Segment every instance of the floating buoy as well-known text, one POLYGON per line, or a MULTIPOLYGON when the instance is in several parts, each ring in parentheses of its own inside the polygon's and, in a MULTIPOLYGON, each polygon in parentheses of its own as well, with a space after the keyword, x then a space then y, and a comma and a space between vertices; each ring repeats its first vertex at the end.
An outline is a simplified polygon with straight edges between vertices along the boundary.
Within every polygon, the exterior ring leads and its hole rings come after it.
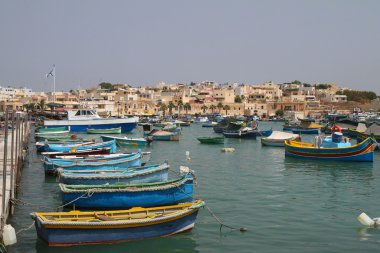
POLYGON ((222 148, 221 151, 224 152, 233 152, 236 150, 233 148, 222 148))
POLYGON ((14 228, 9 224, 8 224, 4 226, 3 231, 2 238, 3 236, 3 242, 5 246, 12 245, 16 243, 17 243, 16 233, 14 228))
POLYGON ((370 218, 367 214, 363 212, 357 218, 359 222, 363 225, 371 227, 376 227, 380 225, 380 219, 378 218, 373 218, 375 219, 370 218))
POLYGON ((186 151, 186 158, 187 160, 191 160, 190 153, 189 151, 186 151))

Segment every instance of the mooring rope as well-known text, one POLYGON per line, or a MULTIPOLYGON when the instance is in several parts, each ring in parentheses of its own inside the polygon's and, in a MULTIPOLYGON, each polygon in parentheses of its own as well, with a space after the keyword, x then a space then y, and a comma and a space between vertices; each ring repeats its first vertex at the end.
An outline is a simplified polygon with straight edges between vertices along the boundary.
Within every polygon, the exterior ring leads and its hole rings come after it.
POLYGON ((57 207, 56 210, 58 211, 59 209, 71 204, 75 202, 80 199, 84 199, 92 197, 92 196, 94 193, 94 191, 90 191, 90 190, 86 192, 82 195, 71 201, 67 203, 57 207))
POLYGON ((34 220, 31 225, 25 228, 23 228, 17 231, 16 234, 16 235, 20 233, 21 232, 26 231, 30 229, 34 226, 35 222, 34 220))
MULTIPOLYGON (((240 229, 227 225, 220 220, 211 209, 208 205, 209 204, 205 203, 205 207, 209 212, 214 219, 219 223, 220 227, 219 231, 221 232, 223 227, 226 227, 231 229, 232 230, 239 230, 241 232, 246 232, 247 230, 248 229, 244 227, 238 228, 240 229)), ((190 197, 190 198, 194 198, 189 194, 187 193, 182 189, 178 186, 177 187, 178 189, 186 195, 190 197)))

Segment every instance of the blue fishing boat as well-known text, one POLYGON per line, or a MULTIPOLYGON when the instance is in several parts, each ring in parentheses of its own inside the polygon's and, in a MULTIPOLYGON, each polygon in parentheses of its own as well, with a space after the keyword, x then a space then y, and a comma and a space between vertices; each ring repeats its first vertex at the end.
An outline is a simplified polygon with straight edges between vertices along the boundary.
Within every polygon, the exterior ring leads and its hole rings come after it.
POLYGON ((73 145, 90 145, 94 144, 94 141, 76 140, 71 140, 69 141, 46 141, 36 142, 36 144, 35 144, 37 152, 46 152, 51 151, 48 149, 48 145, 64 145, 68 146, 73 145))
POLYGON ((69 128, 71 132, 86 132, 88 128, 95 129, 104 129, 117 128, 121 127, 121 132, 131 132, 137 125, 138 117, 123 118, 102 118, 97 114, 95 110, 85 109, 76 109, 74 110, 67 110, 67 120, 45 120, 43 125, 47 128, 51 128, 64 126, 69 128))
POLYGON ((201 200, 173 205, 148 208, 135 207, 127 210, 88 212, 83 212, 75 210, 68 212, 40 212, 32 213, 31 216, 35 221, 35 226, 38 237, 47 242, 49 246, 66 246, 80 244, 90 244, 115 243, 125 241, 146 239, 149 238, 166 236, 183 232, 190 230, 194 227, 198 211, 206 204, 201 200))
POLYGON ((88 144, 72 144, 68 143, 62 144, 46 144, 45 146, 45 150, 51 152, 69 152, 75 150, 83 150, 96 149, 108 147, 111 147, 111 153, 115 153, 117 148, 116 143, 113 139, 112 141, 98 143, 88 144))
POLYGON ((111 136, 101 135, 102 141, 106 141, 115 140, 118 146, 145 146, 149 142, 147 138, 138 138, 122 137, 111 136))
POLYGON ((113 159, 82 159, 74 160, 62 159, 62 161, 57 161, 57 159, 53 159, 47 158, 44 162, 44 168, 46 174, 54 174, 59 167, 65 170, 111 170, 127 168, 135 166, 141 166, 142 162, 142 158, 141 153, 134 153, 124 157, 117 157, 113 159))
POLYGON ((70 171, 58 169, 58 174, 59 182, 64 184, 73 185, 93 185, 114 184, 118 183, 131 184, 138 184, 154 182, 162 182, 168 180, 168 175, 170 166, 165 163, 160 165, 159 164, 139 167, 135 167, 119 170, 94 170, 70 171))
POLYGON ((373 162, 374 152, 374 142, 370 137, 361 142, 355 145, 351 145, 351 143, 335 137, 334 138, 335 132, 333 137, 325 137, 327 138, 317 137, 315 144, 300 142, 292 140, 285 140, 285 155, 287 156, 299 158, 315 159, 333 161, 352 161, 369 162, 373 162))
POLYGON ((178 179, 168 181, 133 185, 121 184, 99 185, 71 185, 59 184, 62 195, 63 204, 74 205, 79 208, 112 209, 130 208, 135 206, 144 207, 149 207, 175 204, 192 200, 193 190, 193 175, 189 173, 178 179))

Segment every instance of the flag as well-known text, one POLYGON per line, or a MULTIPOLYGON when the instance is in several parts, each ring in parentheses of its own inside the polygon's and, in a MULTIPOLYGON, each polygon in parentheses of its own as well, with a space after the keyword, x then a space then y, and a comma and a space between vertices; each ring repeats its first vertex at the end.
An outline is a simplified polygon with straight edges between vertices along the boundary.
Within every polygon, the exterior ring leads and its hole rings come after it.
POLYGON ((54 72, 55 67, 53 64, 53 68, 47 75, 46 73, 46 78, 49 78, 47 77, 52 76, 52 77, 56 74, 54 73, 55 71, 54 72))

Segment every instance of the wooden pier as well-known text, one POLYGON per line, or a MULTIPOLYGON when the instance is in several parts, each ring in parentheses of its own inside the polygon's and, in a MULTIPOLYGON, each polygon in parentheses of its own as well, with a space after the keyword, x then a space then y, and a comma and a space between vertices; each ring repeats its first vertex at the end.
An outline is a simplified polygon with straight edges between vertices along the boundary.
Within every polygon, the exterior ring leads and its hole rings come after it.
POLYGON ((15 198, 24 160, 29 136, 30 136, 30 124, 29 117, 27 114, 20 112, 12 112, 7 110, 4 115, 4 118, 1 122, 2 129, 0 131, 0 192, 1 196, 0 209, 0 227, 1 231, 0 236, 2 236, 3 229, 8 217, 14 213, 14 208, 11 203, 11 200, 15 198))

